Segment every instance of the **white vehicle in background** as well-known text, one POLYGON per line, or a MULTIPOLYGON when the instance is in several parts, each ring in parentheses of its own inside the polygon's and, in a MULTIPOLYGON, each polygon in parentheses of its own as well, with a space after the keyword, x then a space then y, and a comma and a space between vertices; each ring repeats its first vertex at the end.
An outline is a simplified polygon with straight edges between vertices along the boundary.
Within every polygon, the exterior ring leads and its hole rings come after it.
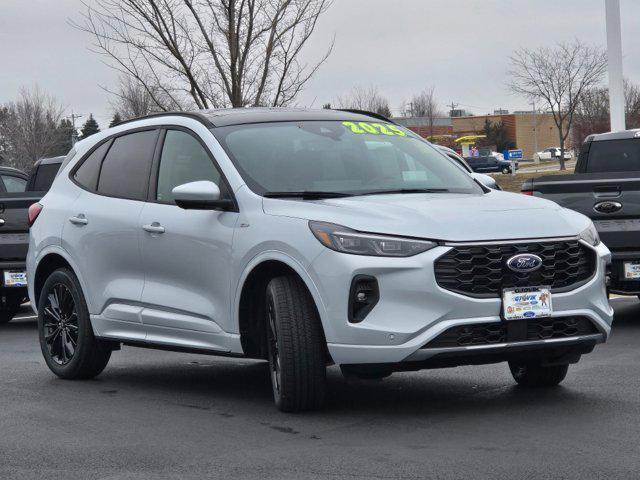
MULTIPOLYGON (((560 158, 561 150, 559 147, 550 147, 534 154, 534 161, 547 160, 558 159, 560 158)), ((565 150, 564 155, 564 160, 570 160, 573 156, 573 152, 570 150, 565 150)))
POLYGON ((501 190, 501 188, 493 177, 489 175, 474 172, 465 159, 452 149, 448 147, 439 145, 435 145, 439 150, 453 160, 458 165, 475 179, 487 187, 496 190, 501 190))

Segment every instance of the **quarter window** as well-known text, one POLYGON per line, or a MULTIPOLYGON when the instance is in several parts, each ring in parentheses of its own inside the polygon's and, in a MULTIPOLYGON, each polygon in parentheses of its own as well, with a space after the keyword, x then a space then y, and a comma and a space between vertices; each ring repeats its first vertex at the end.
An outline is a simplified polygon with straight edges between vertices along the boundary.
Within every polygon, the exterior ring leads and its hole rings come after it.
POLYGON ((97 189, 99 174, 102 161, 111 143, 112 142, 105 142, 90 154, 76 171, 74 175, 74 180, 83 187, 91 191, 96 191, 97 189))
POLYGON ((190 134, 179 130, 168 130, 165 138, 159 167, 157 187, 156 200, 165 203, 173 203, 172 189, 177 186, 196 181, 210 181, 222 188, 220 184, 220 174, 207 152, 200 142, 190 134))
POLYGON ((157 129, 123 135, 115 139, 104 160, 100 172, 98 184, 98 193, 111 196, 136 200, 146 200, 151 166, 158 134, 157 129))

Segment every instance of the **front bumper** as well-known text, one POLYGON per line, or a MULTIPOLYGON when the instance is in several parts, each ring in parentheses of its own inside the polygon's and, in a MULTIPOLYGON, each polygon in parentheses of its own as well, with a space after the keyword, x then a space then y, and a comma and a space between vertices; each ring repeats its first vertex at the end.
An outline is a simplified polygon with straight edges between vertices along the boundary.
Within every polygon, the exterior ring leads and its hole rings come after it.
MULTIPOLYGON (((498 298, 474 298, 442 289, 436 282, 433 264, 436 259, 448 251, 450 247, 440 246, 424 253, 410 258, 385 258, 348 255, 326 250, 310 265, 310 272, 322 301, 321 316, 329 351, 335 363, 340 365, 391 364, 421 362, 454 350, 444 352, 423 347, 450 327, 502 322, 500 314, 503 301, 498 298), (368 275, 377 278, 381 298, 362 323, 349 323, 347 319, 349 286, 356 275, 368 275)), ((568 292, 553 294, 553 318, 568 317, 586 318, 595 326, 596 334, 533 342, 527 345, 521 342, 507 342, 503 345, 463 347, 462 351, 472 350, 476 354, 498 350, 505 351, 527 346, 537 349, 546 349, 580 344, 589 345, 605 341, 610 333, 614 313, 608 302, 605 285, 605 273, 611 257, 608 249, 602 244, 592 247, 596 256, 596 270, 594 276, 584 284, 568 292)))
POLYGON ((640 295, 640 280, 626 280, 624 276, 624 261, 640 260, 640 251, 626 251, 618 252, 614 251, 612 254, 612 260, 609 275, 609 291, 612 293, 622 295, 640 295))

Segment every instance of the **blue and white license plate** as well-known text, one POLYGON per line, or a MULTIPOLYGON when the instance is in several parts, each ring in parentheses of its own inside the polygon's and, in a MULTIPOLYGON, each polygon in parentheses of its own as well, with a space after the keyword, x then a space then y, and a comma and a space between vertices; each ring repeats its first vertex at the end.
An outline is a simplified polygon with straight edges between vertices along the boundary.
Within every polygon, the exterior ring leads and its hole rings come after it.
POLYGON ((25 271, 4 271, 4 287, 27 287, 27 277, 25 271))
POLYGON ((517 320, 533 318, 549 317, 552 313, 552 305, 551 292, 549 287, 522 287, 522 288, 503 289, 503 315, 505 320, 517 320))
POLYGON ((624 263, 624 280, 640 280, 640 261, 629 261, 624 263))

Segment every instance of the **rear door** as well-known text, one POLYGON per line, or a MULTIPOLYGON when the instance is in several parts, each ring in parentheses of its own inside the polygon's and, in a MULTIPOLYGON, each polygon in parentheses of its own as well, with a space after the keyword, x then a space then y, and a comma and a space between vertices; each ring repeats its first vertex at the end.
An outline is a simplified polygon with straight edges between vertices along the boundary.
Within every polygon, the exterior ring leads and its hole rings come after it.
POLYGON ((125 337, 143 340, 145 336, 140 317, 140 302, 144 281, 144 273, 141 260, 139 219, 146 198, 152 162, 159 133, 159 129, 149 129, 125 134, 101 144, 72 172, 73 181, 83 189, 71 208, 63 232, 63 247, 72 254, 86 282, 86 294, 91 315, 100 315, 93 323, 98 335, 115 338, 125 337))
POLYGON ((147 332, 147 340, 152 342, 204 348, 225 349, 225 332, 231 328, 228 319, 230 292, 232 241, 238 213, 209 210, 186 210, 175 205, 171 191, 176 186, 195 181, 207 180, 218 184, 223 197, 230 196, 229 190, 212 156, 207 148, 192 131, 177 129, 167 129, 151 186, 149 202, 145 205, 137 227, 141 235, 142 252, 145 274, 145 283, 142 301, 144 306, 143 319, 147 332))

